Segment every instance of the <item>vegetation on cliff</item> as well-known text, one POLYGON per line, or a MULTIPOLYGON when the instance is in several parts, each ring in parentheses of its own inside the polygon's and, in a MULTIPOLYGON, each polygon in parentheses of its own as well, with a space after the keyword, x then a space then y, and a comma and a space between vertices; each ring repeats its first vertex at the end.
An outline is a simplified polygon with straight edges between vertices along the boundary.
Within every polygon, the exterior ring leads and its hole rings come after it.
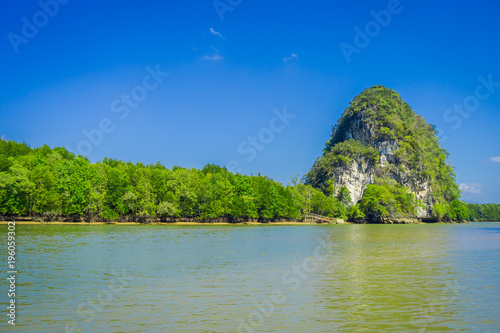
POLYGON ((328 185, 329 187, 333 170, 343 167, 348 167, 353 160, 358 160, 365 157, 370 163, 376 164, 379 158, 379 154, 377 150, 372 147, 363 145, 360 141, 351 139, 343 142, 340 142, 332 147, 327 147, 324 152, 323 156, 315 162, 313 168, 305 177, 305 183, 319 189, 328 195, 329 194, 328 185))
POLYGON ((415 216, 416 212, 416 208, 414 195, 409 191, 392 180, 390 181, 377 180, 377 184, 369 184, 359 204, 359 208, 367 218, 374 219, 387 216, 396 217, 415 216))
POLYGON ((354 98, 333 129, 331 138, 327 142, 322 156, 317 159, 309 173, 305 177, 305 183, 326 192, 328 182, 354 158, 369 164, 375 170, 376 176, 371 184, 367 185, 361 200, 357 203, 357 207, 349 210, 351 219, 364 215, 374 219, 386 216, 415 216, 418 208, 429 204, 434 217, 439 220, 464 220, 468 218, 467 206, 459 200, 460 191, 456 183, 453 168, 446 162, 448 154, 439 144, 435 127, 426 123, 422 117, 414 113, 410 106, 393 90, 380 86, 375 86, 366 90, 354 98), (409 188, 405 188, 393 180, 405 177, 416 183, 425 183, 430 185, 427 202, 423 203, 416 199, 409 188), (398 148, 390 154, 393 160, 385 165, 379 164, 380 148, 389 145, 398 148))

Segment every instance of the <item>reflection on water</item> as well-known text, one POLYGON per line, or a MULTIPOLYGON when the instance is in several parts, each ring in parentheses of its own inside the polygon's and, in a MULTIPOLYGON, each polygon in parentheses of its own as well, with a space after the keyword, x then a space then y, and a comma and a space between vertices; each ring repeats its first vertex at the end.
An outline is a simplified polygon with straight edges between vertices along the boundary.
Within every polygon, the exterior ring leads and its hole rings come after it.
POLYGON ((365 226, 361 228, 352 228, 347 236, 342 239, 337 235, 331 235, 331 241, 341 245, 338 252, 331 257, 332 268, 323 279, 318 295, 323 295, 322 303, 326 309, 321 313, 329 313, 338 331, 348 332, 365 330, 372 331, 406 331, 424 327, 440 330, 451 330, 459 327, 456 321, 459 313, 457 295, 454 289, 448 288, 447 283, 454 282, 460 285, 466 281, 456 282, 459 274, 449 252, 451 248, 449 230, 424 230, 419 226, 387 228, 381 230, 379 226, 365 226))
MULTIPOLYGON (((307 226, 198 226, 18 225, 18 325, 12 328, 1 322, 1 331, 24 332, 180 332, 339 332, 448 331, 499 332, 500 280, 498 274, 500 259, 500 223, 463 225, 329 225, 307 226), (309 259, 314 265, 315 271, 300 270, 309 259), (315 250, 320 247, 323 260, 315 261, 315 250), (278 291, 282 302, 276 302, 278 291)), ((2 304, 7 304, 6 293, 1 291, 2 304)), ((6 292, 7 284, 4 280, 0 286, 6 292)), ((7 227, 3 224, 0 229, 5 233, 7 227)))

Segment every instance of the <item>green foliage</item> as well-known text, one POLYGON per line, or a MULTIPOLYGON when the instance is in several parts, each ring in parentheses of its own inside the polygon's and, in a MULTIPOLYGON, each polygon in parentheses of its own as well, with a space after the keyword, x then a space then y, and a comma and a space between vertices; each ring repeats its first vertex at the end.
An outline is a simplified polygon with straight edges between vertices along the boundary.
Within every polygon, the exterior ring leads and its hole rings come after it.
POLYGON ((359 141, 353 139, 349 139, 349 140, 341 142, 332 147, 327 151, 327 155, 337 156, 338 159, 345 162, 348 166, 350 160, 355 159, 359 159, 363 157, 367 158, 370 163, 376 164, 379 158, 379 154, 377 150, 373 147, 364 145, 359 141))
POLYGON ((372 220, 377 220, 384 217, 411 217, 416 215, 418 204, 414 197, 413 193, 408 189, 398 184, 394 180, 376 179, 377 184, 368 185, 359 204, 359 208, 365 216, 372 220))
POLYGON ((256 189, 252 186, 252 182, 251 178, 239 174, 234 176, 233 180, 234 184, 234 192, 233 201, 230 209, 230 215, 237 219, 253 219, 258 218, 258 214, 256 205, 255 201, 256 195, 256 189))
POLYGON ((446 214, 447 210, 447 206, 442 204, 436 203, 433 206, 433 211, 435 216, 438 220, 440 222, 442 221, 446 214))
POLYGON ((389 191, 385 187, 373 184, 367 186, 367 188, 360 202, 359 208, 364 214, 370 218, 375 219, 388 216, 389 212, 387 208, 394 200, 389 191))
POLYGON ((349 208, 347 212, 347 216, 350 221, 357 221, 360 219, 364 219, 366 216, 360 208, 360 205, 358 204, 350 207, 349 208))
POLYGON ((500 204, 475 204, 471 203, 467 205, 469 210, 470 216, 470 220, 475 221, 500 221, 500 204))
POLYGON ((325 196, 325 194, 320 191, 315 190, 313 193, 311 203, 311 212, 317 214, 329 217, 338 217, 345 218, 346 214, 345 213, 345 209, 340 202, 335 196, 325 196))
POLYGON ((456 199, 451 202, 450 202, 448 215, 449 213, 449 218, 454 221, 464 221, 468 220, 470 215, 469 212, 468 207, 466 203, 457 199, 456 199))
MULTIPOLYGON (((209 164, 200 170, 175 167, 171 170, 158 163, 146 166, 140 163, 134 164, 106 158, 101 162, 92 164, 84 157, 74 155, 62 148, 51 149, 47 146, 31 149, 27 145, 1 141, 0 148, 4 170, 0 172, 0 215, 11 216, 21 215, 28 216, 36 215, 46 219, 61 217, 69 219, 104 220, 116 220, 132 218, 141 221, 156 217, 163 220, 180 219, 239 221, 251 220, 270 221, 285 219, 301 220, 309 212, 342 218, 345 214, 343 205, 332 195, 327 196, 311 186, 298 183, 293 186, 284 186, 266 177, 236 175, 217 165, 209 164)), ((331 194, 334 188, 330 185, 331 194)))
POLYGON ((337 196, 338 199, 343 206, 348 207, 352 205, 352 201, 351 197, 350 192, 347 187, 343 186, 344 187, 341 187, 337 196))
POLYGON ((169 217, 178 217, 179 211, 175 204, 167 201, 163 201, 165 202, 160 203, 158 207, 157 212, 158 216, 160 216, 164 218, 169 217))
POLYGON ((411 135, 416 116, 409 105, 402 100, 398 93, 383 86, 374 86, 365 90, 351 101, 349 106, 344 112, 342 117, 334 128, 332 138, 327 144, 327 148, 332 147, 336 144, 347 140, 346 133, 352 121, 359 119, 364 119, 370 124, 374 126, 376 137, 383 140, 399 138, 405 135, 411 135))
POLYGON ((0 214, 22 215, 30 213, 31 209, 30 198, 33 192, 33 184, 29 179, 29 172, 25 167, 14 161, 9 169, 9 172, 0 172, 0 214))
POLYGON ((359 141, 352 139, 337 144, 332 148, 330 148, 324 152, 323 156, 317 159, 312 168, 305 177, 305 183, 313 186, 319 189, 328 195, 330 190, 328 188, 330 179, 331 179, 336 169, 339 168, 348 167, 352 160, 358 160, 363 159, 375 166, 379 158, 379 153, 374 147, 364 145, 359 141))

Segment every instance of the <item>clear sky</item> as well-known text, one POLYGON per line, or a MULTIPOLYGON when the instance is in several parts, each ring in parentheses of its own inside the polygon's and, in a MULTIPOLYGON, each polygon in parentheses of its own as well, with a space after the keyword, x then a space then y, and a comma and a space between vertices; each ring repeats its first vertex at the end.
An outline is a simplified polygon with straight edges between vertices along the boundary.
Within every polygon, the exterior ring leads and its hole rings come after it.
POLYGON ((353 97, 371 85, 384 85, 399 92, 415 111, 443 132, 442 145, 448 150, 466 201, 500 203, 500 19, 500 4, 496 1, 433 1, 429 0, 373 1, 294 1, 232 0, 134 1, 4 0, 0 12, 0 133, 7 139, 26 142, 34 148, 41 145, 62 146, 87 155, 92 162, 108 157, 147 164, 159 161, 167 166, 202 167, 207 163, 215 163, 246 174, 261 173, 285 184, 295 175, 305 175, 331 135, 331 128, 353 97))

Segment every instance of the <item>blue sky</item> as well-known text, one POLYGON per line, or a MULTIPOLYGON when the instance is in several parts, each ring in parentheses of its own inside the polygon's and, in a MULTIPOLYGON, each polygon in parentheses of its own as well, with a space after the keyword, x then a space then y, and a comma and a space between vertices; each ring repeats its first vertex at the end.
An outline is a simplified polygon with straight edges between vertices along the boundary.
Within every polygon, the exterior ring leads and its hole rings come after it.
POLYGON ((237 0, 112 2, 64 0, 21 1, 5 0, 0 11, 0 89, 0 133, 7 139, 27 142, 33 147, 43 145, 62 146, 86 153, 92 162, 107 156, 128 161, 201 168, 207 163, 225 165, 246 174, 260 173, 286 184, 293 175, 305 175, 331 135, 331 128, 351 100, 365 88, 380 84, 396 90, 415 110, 443 132, 442 145, 448 150, 466 201, 500 203, 500 126, 499 3, 492 1, 432 1, 428 0, 374 1, 241 1, 237 0))

